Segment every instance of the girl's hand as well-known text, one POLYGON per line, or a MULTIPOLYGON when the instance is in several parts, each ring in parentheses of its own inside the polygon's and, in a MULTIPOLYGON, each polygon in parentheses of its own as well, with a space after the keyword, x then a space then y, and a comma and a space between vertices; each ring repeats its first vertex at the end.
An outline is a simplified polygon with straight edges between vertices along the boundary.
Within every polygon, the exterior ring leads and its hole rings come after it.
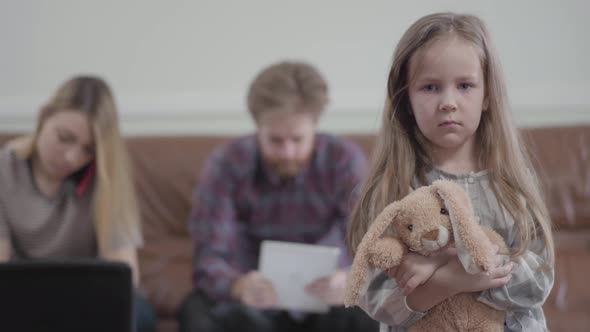
POLYGON ((448 248, 434 256, 428 257, 413 253, 407 253, 398 267, 391 268, 386 272, 390 277, 395 279, 400 288, 403 290, 403 294, 407 296, 409 294, 417 287, 425 283, 433 275, 436 270, 447 263, 451 257, 456 256, 456 250, 453 248, 448 248))
POLYGON ((487 273, 469 274, 465 270, 458 258, 459 257, 454 257, 445 265, 441 269, 445 278, 447 286, 453 289, 454 293, 473 292, 479 292, 485 290, 504 286, 511 280, 511 273, 513 266, 512 262, 495 267, 487 273))

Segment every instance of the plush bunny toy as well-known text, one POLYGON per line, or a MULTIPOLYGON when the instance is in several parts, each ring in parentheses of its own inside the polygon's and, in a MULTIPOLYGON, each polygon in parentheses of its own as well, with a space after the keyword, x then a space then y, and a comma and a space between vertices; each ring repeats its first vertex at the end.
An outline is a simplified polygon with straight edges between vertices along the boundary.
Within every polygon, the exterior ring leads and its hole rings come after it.
MULTIPOLYGON (((430 185, 416 189, 401 200, 391 203, 376 218, 358 246, 349 277, 345 297, 345 306, 358 305, 358 299, 362 290, 366 289, 367 277, 371 268, 385 270, 399 265, 407 250, 427 256, 453 243, 457 250, 457 254, 465 270, 470 273, 486 273, 496 266, 495 253, 508 254, 508 250, 502 238, 490 228, 479 225, 476 221, 471 203, 466 193, 461 186, 451 181, 439 180, 430 185)), ((478 293, 462 293, 451 297, 429 310, 425 316, 410 327, 408 331, 503 331, 505 313, 477 301, 478 293)))

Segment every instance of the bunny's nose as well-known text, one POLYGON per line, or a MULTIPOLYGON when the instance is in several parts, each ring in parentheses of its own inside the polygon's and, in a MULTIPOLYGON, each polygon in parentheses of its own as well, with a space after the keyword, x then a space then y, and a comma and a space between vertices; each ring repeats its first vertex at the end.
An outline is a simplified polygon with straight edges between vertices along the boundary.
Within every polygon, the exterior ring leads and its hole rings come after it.
POLYGON ((424 250, 431 252, 434 251, 439 250, 448 244, 450 235, 448 230, 444 226, 439 226, 438 228, 423 235, 421 240, 424 250))
POLYGON ((439 229, 435 229, 423 235, 423 239, 430 240, 430 241, 434 241, 438 240, 439 233, 439 229))

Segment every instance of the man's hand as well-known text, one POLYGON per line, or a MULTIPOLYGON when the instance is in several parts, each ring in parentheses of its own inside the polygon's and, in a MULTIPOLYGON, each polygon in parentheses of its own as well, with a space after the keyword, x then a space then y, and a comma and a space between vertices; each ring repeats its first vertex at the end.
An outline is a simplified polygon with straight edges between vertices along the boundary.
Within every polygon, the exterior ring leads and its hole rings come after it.
POLYGON ((344 292, 346 287, 347 277, 347 272, 339 270, 330 276, 321 278, 314 281, 307 285, 306 284, 305 290, 308 294, 319 298, 323 303, 336 306, 343 305, 344 301, 344 292))
POLYGON ((237 279, 233 284, 231 292, 232 296, 240 302, 246 305, 252 306, 258 309, 269 309, 275 307, 277 304, 277 296, 272 282, 256 271, 252 271, 237 279))

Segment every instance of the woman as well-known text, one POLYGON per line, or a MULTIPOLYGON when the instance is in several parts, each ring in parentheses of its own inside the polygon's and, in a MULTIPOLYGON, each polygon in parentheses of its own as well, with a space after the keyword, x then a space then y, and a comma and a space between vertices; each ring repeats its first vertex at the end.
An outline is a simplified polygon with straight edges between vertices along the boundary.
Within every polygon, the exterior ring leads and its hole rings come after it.
MULTIPOLYGON (((136 249, 142 244, 142 238, 135 194, 129 169, 125 147, 119 130, 117 112, 113 97, 106 83, 98 77, 80 76, 66 81, 40 112, 36 132, 31 136, 17 139, 0 150, 0 261, 43 258, 97 258, 127 263, 132 269, 134 285, 138 285, 139 278, 136 249)), ((140 332, 153 330, 155 316, 146 301, 136 292, 135 300, 137 325, 140 332)))

